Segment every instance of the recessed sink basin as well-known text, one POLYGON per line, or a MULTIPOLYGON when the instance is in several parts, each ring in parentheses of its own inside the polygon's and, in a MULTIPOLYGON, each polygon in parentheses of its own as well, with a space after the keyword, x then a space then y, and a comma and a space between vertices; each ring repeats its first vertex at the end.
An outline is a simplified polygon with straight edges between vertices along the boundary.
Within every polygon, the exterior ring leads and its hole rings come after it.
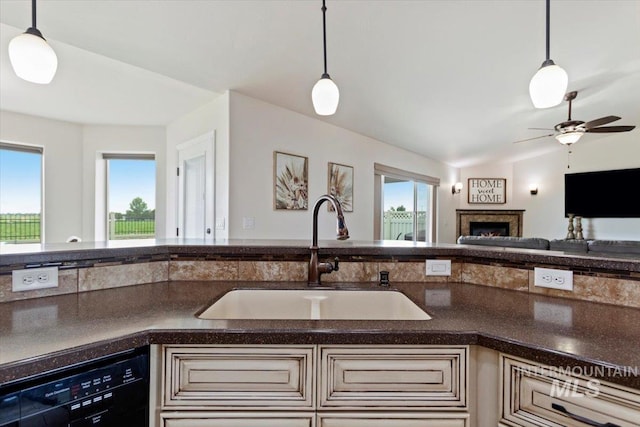
POLYGON ((427 320, 432 318, 401 292, 388 290, 306 290, 243 289, 230 291, 199 315, 200 319, 303 319, 380 320, 427 320))

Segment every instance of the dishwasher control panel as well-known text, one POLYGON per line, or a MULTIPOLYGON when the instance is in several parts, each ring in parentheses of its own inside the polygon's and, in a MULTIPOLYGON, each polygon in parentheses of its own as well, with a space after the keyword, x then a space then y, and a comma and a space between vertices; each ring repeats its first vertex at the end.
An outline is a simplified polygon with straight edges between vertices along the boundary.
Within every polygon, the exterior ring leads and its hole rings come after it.
POLYGON ((45 426, 117 426, 121 425, 140 426, 146 425, 148 414, 148 375, 149 367, 148 354, 134 354, 122 359, 108 359, 96 364, 87 364, 65 371, 29 380, 23 384, 0 390, 0 427, 45 426))

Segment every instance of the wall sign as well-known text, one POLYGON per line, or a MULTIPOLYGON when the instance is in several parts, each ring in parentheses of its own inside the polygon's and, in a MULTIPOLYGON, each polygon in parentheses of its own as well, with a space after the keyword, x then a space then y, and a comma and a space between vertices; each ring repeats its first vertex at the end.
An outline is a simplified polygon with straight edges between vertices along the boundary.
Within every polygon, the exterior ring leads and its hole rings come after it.
POLYGON ((506 204, 506 179, 502 178, 468 178, 468 204, 506 204))

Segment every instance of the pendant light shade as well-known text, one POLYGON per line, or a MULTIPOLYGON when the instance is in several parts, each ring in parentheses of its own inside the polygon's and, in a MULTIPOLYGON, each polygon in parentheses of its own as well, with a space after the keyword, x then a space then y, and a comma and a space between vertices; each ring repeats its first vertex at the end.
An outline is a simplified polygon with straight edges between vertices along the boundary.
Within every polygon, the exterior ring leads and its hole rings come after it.
POLYGON ((568 85, 568 77, 567 73, 550 59, 550 0, 546 0, 546 59, 530 81, 529 90, 532 102, 536 108, 548 108, 558 105, 563 101, 568 85))
POLYGON ((9 44, 8 51, 11 64, 17 76, 27 81, 40 84, 47 84, 51 82, 56 72, 58 63, 56 54, 36 27, 36 0, 32 0, 32 27, 28 28, 26 32, 13 38, 9 44))
POLYGON ((337 86, 328 75, 324 75, 314 86, 312 92, 312 101, 316 114, 326 116, 335 114, 339 101, 339 90, 337 86))
POLYGON ((544 62, 540 69, 536 73, 530 81, 529 89, 531 100, 536 108, 548 108, 558 105, 563 101, 568 85, 568 75, 562 68, 555 64, 551 59, 544 62))
POLYGON ((319 115, 326 116, 335 114, 339 101, 339 91, 337 86, 331 79, 327 71, 326 37, 326 11, 325 0, 323 0, 322 13, 323 11, 323 40, 324 62, 324 72, 321 77, 312 89, 312 100, 315 112, 319 115))

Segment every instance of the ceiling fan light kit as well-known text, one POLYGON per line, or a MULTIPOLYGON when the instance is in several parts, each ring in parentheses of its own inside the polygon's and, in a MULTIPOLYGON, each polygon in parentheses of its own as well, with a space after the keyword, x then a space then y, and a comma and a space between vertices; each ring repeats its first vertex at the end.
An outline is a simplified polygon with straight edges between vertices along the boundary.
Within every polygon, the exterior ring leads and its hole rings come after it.
POLYGON ((26 32, 13 38, 9 44, 8 49, 9 56, 12 67, 17 76, 29 82, 40 84, 49 84, 52 80, 57 70, 58 61, 55 52, 46 41, 36 26, 36 0, 32 0, 32 26, 26 30, 26 32))
POLYGON ((323 24, 323 41, 324 63, 324 72, 321 77, 312 89, 312 100, 315 112, 319 115, 326 116, 335 114, 339 101, 339 90, 336 84, 331 79, 327 71, 326 34, 326 11, 325 0, 322 1, 323 24))
POLYGON ((561 133, 555 136, 556 140, 565 145, 570 145, 578 141, 582 136, 584 132, 576 131, 571 131, 569 132, 561 133))
POLYGON ((568 86, 568 76, 564 69, 557 65, 550 58, 550 0, 546 0, 546 59, 531 80, 529 87, 529 91, 532 102, 536 108, 547 108, 559 105, 562 101, 568 86))

